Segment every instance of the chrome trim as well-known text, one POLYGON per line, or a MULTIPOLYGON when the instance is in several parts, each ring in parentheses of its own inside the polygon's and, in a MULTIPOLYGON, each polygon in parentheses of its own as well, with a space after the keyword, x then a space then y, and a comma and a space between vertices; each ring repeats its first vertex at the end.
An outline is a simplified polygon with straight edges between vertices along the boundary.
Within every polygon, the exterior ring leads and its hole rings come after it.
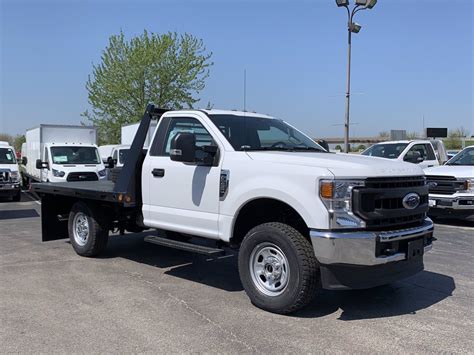
MULTIPOLYGON (((376 257, 375 253, 377 240, 382 242, 395 241, 419 237, 433 232, 433 223, 430 218, 426 218, 422 226, 406 229, 386 232, 384 231, 372 231, 339 232, 310 230, 310 235, 316 257, 321 264, 336 264, 340 263, 344 264, 363 265, 369 266, 385 264, 391 262, 405 260, 406 258, 405 253, 400 253, 388 256, 384 256, 376 257)), ((431 249, 431 245, 424 248, 426 252, 431 249)))

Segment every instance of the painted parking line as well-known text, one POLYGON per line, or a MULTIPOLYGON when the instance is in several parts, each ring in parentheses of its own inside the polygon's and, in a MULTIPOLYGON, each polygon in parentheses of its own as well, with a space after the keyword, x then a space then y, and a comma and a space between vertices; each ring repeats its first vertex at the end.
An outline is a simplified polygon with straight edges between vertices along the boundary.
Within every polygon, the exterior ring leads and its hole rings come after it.
POLYGON ((22 193, 26 196, 32 201, 39 205, 41 205, 41 202, 38 200, 34 199, 28 191, 22 191, 22 193))

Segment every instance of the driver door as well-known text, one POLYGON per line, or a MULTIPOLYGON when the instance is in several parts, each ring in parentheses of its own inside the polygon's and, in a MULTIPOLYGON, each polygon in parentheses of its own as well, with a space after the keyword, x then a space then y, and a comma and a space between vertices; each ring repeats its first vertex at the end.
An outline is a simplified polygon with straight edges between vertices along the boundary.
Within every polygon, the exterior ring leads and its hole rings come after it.
MULTIPOLYGON (((220 162, 216 161, 213 166, 205 166, 198 163, 187 163, 172 161, 169 156, 171 141, 179 132, 193 132, 196 137, 196 146, 216 145, 216 141, 199 117, 190 115, 185 117, 166 117, 162 119, 155 135, 154 141, 144 163, 142 180, 144 189, 143 203, 145 224, 157 228, 218 239, 219 186, 220 174, 220 162)), ((205 153, 201 151, 197 151, 197 155, 205 153)))

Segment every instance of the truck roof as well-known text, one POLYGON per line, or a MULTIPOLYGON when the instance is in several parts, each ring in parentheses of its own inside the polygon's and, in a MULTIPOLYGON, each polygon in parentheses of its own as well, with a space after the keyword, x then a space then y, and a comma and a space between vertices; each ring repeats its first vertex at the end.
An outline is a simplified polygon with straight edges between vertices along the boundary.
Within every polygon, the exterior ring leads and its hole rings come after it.
POLYGON ((431 141, 427 140, 399 140, 397 141, 387 141, 376 143, 379 144, 395 144, 404 143, 408 144, 413 143, 431 143, 431 141))
POLYGON ((77 128, 92 129, 96 129, 96 127, 95 126, 77 125, 73 125, 55 124, 39 124, 39 125, 32 127, 26 130, 27 131, 33 130, 34 129, 46 127, 49 128, 77 128))
POLYGON ((205 112, 210 115, 232 115, 239 116, 258 117, 265 118, 274 119, 274 117, 267 115, 254 112, 243 111, 235 110, 229 110, 215 109, 212 109, 208 110, 200 110, 205 112))

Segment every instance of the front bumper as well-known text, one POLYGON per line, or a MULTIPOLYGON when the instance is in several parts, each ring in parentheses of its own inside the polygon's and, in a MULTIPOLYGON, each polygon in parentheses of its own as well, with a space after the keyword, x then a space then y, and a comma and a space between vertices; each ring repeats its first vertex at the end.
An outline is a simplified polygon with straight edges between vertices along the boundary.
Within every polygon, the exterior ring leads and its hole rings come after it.
POLYGON ((393 282, 413 275, 423 270, 423 255, 432 248, 433 236, 433 222, 427 217, 423 224, 417 227, 392 231, 371 231, 337 232, 311 230, 310 235, 316 257, 320 264, 322 283, 325 289, 358 289, 369 288, 393 282))
POLYGON ((12 196, 16 194, 17 194, 20 189, 20 184, 19 182, 17 183, 6 183, 0 184, 0 196, 12 196))
POLYGON ((474 195, 441 195, 429 194, 429 202, 430 208, 440 209, 451 210, 474 211, 474 195))
POLYGON ((391 231, 383 231, 379 232, 373 231, 337 232, 311 230, 310 235, 316 257, 321 264, 346 264, 370 266, 386 264, 391 262, 400 261, 407 259, 407 253, 404 245, 410 240, 419 238, 426 240, 424 247, 424 251, 430 251, 433 232, 433 223, 430 218, 426 218, 423 224, 417 227, 406 229, 391 231), (395 249, 385 253, 382 249, 385 245, 390 249, 395 249), (398 243, 398 251, 396 248, 398 243))

